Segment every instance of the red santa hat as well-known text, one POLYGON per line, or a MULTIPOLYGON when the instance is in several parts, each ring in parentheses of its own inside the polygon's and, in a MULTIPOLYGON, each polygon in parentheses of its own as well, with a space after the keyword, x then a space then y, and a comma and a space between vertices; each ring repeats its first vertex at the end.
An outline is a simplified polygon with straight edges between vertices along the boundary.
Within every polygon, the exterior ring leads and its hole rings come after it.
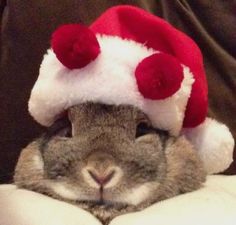
POLYGON ((141 9, 131 6, 116 6, 108 10, 97 19, 89 28, 79 24, 71 24, 62 26, 53 33, 52 37, 51 46, 44 58, 40 68, 39 76, 32 90, 29 102, 29 113, 42 125, 49 126, 70 107, 88 101, 117 105, 124 104, 136 106, 148 116, 154 127, 169 131, 171 135, 178 136, 181 132, 195 145, 205 163, 209 173, 219 172, 227 168, 232 160, 234 141, 227 127, 215 121, 206 119, 207 109, 207 86, 201 52, 195 43, 187 36, 163 20, 141 9), (214 162, 220 158, 221 163, 214 162))

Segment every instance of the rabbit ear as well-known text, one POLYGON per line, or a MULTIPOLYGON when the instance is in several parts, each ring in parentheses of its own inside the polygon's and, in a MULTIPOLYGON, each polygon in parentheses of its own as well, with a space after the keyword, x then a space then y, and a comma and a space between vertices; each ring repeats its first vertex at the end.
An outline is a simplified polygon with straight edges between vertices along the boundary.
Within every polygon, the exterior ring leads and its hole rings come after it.
POLYGON ((58 59, 63 65, 70 69, 75 69, 84 67, 97 57, 100 52, 100 47, 96 37, 94 33, 88 28, 82 25, 78 24, 67 24, 69 25, 64 25, 60 27, 53 33, 51 43, 52 48, 58 59))
POLYGON ((135 74, 139 90, 144 97, 148 99, 156 100, 160 99, 164 99, 171 96, 180 89, 181 84, 184 77, 183 74, 183 68, 178 60, 174 57, 168 54, 162 53, 156 53, 152 55, 143 59, 138 65, 136 69, 135 74))

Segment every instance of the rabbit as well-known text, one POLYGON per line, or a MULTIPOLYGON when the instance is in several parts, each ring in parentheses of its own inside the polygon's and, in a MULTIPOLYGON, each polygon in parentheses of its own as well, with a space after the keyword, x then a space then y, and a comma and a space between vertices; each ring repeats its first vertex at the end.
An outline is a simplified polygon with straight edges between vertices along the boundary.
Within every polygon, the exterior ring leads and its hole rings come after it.
POLYGON ((145 114, 134 107, 129 105, 109 105, 88 102, 70 107, 65 117, 55 122, 44 135, 30 143, 21 153, 15 169, 14 182, 20 188, 29 189, 78 206, 89 211, 94 215, 104 224, 108 224, 111 219, 122 214, 141 210, 159 201, 184 193, 193 191, 201 187, 206 177, 206 172, 197 152, 184 136, 172 137, 165 131, 161 131, 153 128, 145 114))

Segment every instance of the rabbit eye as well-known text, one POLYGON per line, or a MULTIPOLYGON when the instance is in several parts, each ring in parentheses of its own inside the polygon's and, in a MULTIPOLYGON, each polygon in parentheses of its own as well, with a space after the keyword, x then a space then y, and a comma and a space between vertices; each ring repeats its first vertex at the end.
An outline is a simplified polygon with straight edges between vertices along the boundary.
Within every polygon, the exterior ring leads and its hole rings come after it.
POLYGON ((57 180, 61 179, 65 177, 65 174, 63 172, 59 171, 50 171, 49 173, 48 171, 48 176, 50 179, 57 180))
POLYGON ((47 172, 48 177, 51 179, 58 180, 56 179, 61 179, 65 177, 66 177, 66 166, 60 163, 54 163, 53 165, 45 168, 47 172))
POLYGON ((152 133, 155 133, 155 129, 147 123, 145 122, 141 122, 137 125, 136 130, 136 138, 137 138, 144 135, 152 133))
POLYGON ((71 123, 67 117, 65 117, 58 120, 50 127, 48 129, 41 137, 40 142, 40 144, 39 149, 43 154, 46 148, 48 143, 52 138, 57 137, 71 138, 73 134, 72 133, 72 127, 71 123))
POLYGON ((69 138, 72 137, 72 131, 71 126, 70 126, 63 128, 56 133, 55 135, 61 137, 65 137, 69 138))
POLYGON ((48 130, 46 134, 46 137, 49 138, 57 136, 58 137, 65 137, 69 138, 72 137, 72 127, 71 123, 67 117, 60 119, 53 124, 48 130))
POLYGON ((136 138, 149 134, 154 133, 158 134, 161 138, 164 137, 164 138, 168 136, 169 135, 168 131, 158 129, 151 126, 152 125, 146 122, 141 122, 137 125, 136 130, 136 138))

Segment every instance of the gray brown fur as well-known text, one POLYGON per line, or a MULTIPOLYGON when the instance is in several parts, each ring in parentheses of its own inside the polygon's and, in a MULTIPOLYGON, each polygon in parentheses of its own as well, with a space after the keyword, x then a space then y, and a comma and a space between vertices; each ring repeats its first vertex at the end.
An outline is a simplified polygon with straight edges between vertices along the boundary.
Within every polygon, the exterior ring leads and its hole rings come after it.
POLYGON ((43 153, 40 149, 40 143, 45 140, 38 139, 27 146, 22 152, 16 167, 14 179, 16 184, 20 187, 46 194, 55 198, 75 204, 89 211, 99 218, 103 223, 107 223, 116 216, 127 212, 140 210, 158 201, 165 199, 200 188, 205 179, 206 175, 201 161, 190 143, 182 136, 176 138, 168 136, 167 138, 161 138, 159 134, 152 132, 138 138, 135 137, 137 124, 141 121, 149 122, 145 115, 135 108, 131 106, 106 106, 99 104, 87 103, 70 108, 68 112, 69 118, 73 126, 73 137, 69 138, 59 137, 54 137, 50 138, 44 148, 43 153), (113 187, 107 189, 107 196, 109 204, 97 204, 95 192, 98 192, 86 182, 81 171, 89 164, 98 171, 105 171, 107 167, 115 165, 122 169, 123 174, 118 183, 113 187), (129 202, 116 201, 122 194, 133 188, 151 181, 153 185, 148 197, 137 205, 129 204, 129 202), (60 182, 66 183, 66 187, 72 190, 79 195, 92 196, 92 201, 67 199, 54 192, 49 184, 59 183, 60 182), (42 167, 35 165, 35 156, 39 157, 43 162, 42 167))

